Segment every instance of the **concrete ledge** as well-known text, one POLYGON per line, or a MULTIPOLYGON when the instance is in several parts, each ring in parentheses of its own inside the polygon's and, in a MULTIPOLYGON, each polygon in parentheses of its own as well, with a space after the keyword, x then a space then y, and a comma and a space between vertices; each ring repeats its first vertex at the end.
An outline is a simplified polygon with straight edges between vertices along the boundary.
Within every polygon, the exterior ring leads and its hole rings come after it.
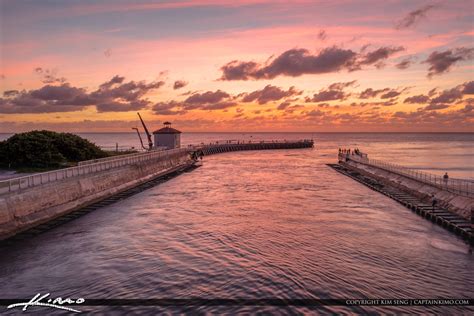
POLYGON ((424 183, 415 180, 386 170, 349 160, 346 162, 340 162, 340 164, 352 170, 376 179, 380 182, 394 186, 427 202, 427 204, 431 204, 431 196, 434 195, 439 202, 440 206, 448 210, 457 214, 466 219, 470 219, 471 213, 471 208, 474 208, 474 199, 469 197, 458 195, 424 183))
POLYGON ((126 189, 130 188, 159 176, 173 172, 178 168, 193 162, 186 151, 173 156, 149 162, 132 164, 92 174, 83 175, 13 192, 9 194, 0 196, 0 240, 5 239, 27 229, 43 223, 60 216, 126 189))

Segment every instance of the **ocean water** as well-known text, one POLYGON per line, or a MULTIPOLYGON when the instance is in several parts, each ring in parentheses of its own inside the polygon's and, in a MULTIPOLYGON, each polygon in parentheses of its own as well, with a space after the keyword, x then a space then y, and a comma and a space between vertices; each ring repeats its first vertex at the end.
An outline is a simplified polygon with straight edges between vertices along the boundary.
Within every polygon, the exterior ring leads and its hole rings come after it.
MULTIPOLYGON (((338 148, 358 147, 371 156, 440 174, 447 170, 453 177, 473 178, 473 134, 257 134, 183 134, 183 144, 231 139, 276 139, 315 138, 315 149, 236 152, 205 157, 201 167, 115 204, 102 208, 31 239, 0 249, 0 298, 29 298, 40 292, 58 296, 82 297, 86 299, 127 298, 275 298, 290 299, 315 298, 474 298, 474 258, 465 242, 442 228, 423 219, 392 200, 328 168, 325 163, 335 162, 338 148)), ((83 307, 78 309, 96 314, 219 313, 233 314, 254 312, 277 314, 332 313, 342 314, 365 313, 418 313, 467 314, 474 312, 472 308, 443 306, 429 307, 356 307, 322 306, 317 307, 223 306, 161 308, 157 307, 83 307)), ((81 134, 100 145, 137 145, 133 134, 81 134)), ((35 307, 31 312, 45 313, 40 307, 35 307)))
MULTIPOLYGON (((474 179, 474 133, 183 133, 181 141, 183 146, 187 145, 229 140, 268 140, 277 139, 281 140, 314 139, 319 157, 327 157, 327 161, 334 163, 338 148, 358 148, 362 151, 368 153, 371 158, 384 160, 427 172, 440 175, 446 172, 454 178, 474 179)), ((105 149, 114 150, 116 146, 128 148, 141 148, 137 135, 133 133, 77 133, 105 149)), ((6 139, 13 134, 0 134, 0 141, 6 139)), ((142 136, 144 141, 146 136, 142 136)))

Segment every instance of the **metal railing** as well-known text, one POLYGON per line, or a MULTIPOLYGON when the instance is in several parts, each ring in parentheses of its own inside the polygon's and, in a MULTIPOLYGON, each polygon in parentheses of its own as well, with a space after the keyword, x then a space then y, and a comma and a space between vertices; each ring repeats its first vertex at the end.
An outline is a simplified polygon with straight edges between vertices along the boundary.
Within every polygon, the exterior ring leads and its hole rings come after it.
POLYGON ((197 145, 188 145, 189 148, 196 148, 206 146, 206 147, 220 145, 227 145, 232 144, 236 145, 243 144, 255 144, 270 143, 268 144, 275 143, 299 143, 303 142, 306 143, 310 143, 314 141, 310 139, 290 140, 285 139, 281 140, 260 140, 254 139, 256 140, 221 140, 208 143, 203 143, 203 142, 197 145))
POLYGON ((166 151, 163 150, 154 150, 152 151, 142 152, 127 154, 120 155, 108 157, 82 161, 78 162, 78 166, 82 166, 91 164, 99 162, 112 161, 112 160, 129 158, 141 156, 145 154, 156 153, 161 152, 161 153, 166 151))
POLYGON ((410 178, 453 193, 470 197, 474 197, 474 181, 462 179, 450 178, 445 179, 443 176, 436 175, 420 171, 396 164, 386 162, 381 160, 368 158, 367 155, 364 156, 351 153, 339 153, 339 161, 351 160, 363 164, 376 167, 397 174, 410 178))
POLYGON ((0 194, 11 192, 21 189, 32 187, 65 179, 103 171, 126 165, 141 163, 173 156, 189 151, 185 148, 180 148, 164 151, 156 151, 105 158, 82 164, 76 167, 65 168, 47 172, 33 174, 28 176, 21 177, 0 181, 0 194))

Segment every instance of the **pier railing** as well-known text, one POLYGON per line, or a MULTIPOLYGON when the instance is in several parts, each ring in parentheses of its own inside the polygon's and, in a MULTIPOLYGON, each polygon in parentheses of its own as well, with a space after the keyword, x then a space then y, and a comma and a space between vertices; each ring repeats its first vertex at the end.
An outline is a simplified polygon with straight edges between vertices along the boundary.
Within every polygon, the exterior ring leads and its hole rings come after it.
POLYGON ((462 179, 450 178, 446 179, 441 176, 428 173, 409 168, 401 165, 386 162, 381 160, 368 158, 367 155, 364 156, 351 153, 339 153, 339 161, 351 160, 363 164, 376 167, 397 174, 410 178, 453 193, 470 197, 474 197, 474 181, 462 179))
POLYGON ((304 140, 280 140, 266 141, 262 140, 240 141, 236 140, 230 141, 220 141, 206 144, 202 143, 196 146, 190 145, 189 149, 190 148, 196 150, 201 150, 204 155, 209 155, 221 153, 237 151, 258 150, 285 149, 310 148, 313 147, 314 141, 308 139, 304 140))
POLYGON ((313 140, 309 139, 289 140, 285 139, 269 140, 260 140, 256 139, 252 140, 238 140, 232 139, 234 140, 220 140, 207 143, 193 144, 188 145, 188 147, 197 147, 210 146, 223 145, 227 145, 234 144, 232 145, 254 144, 264 144, 287 143, 313 143, 313 140))
POLYGON ((119 156, 110 157, 82 164, 78 166, 40 173, 36 173, 28 176, 14 178, 6 180, 0 181, 0 194, 11 192, 21 189, 37 186, 52 182, 59 181, 65 179, 103 171, 126 165, 141 163, 168 157, 188 151, 186 148, 180 148, 163 151, 157 151, 119 156))

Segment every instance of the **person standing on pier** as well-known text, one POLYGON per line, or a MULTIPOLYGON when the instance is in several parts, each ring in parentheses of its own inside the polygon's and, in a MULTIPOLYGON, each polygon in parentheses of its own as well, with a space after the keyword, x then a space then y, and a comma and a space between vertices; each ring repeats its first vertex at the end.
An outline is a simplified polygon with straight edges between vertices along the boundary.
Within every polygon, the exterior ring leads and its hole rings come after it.
POLYGON ((447 186, 449 178, 448 173, 446 172, 443 177, 443 180, 445 184, 445 186, 447 186))
POLYGON ((435 211, 435 208, 438 202, 434 195, 432 195, 432 210, 435 211))

